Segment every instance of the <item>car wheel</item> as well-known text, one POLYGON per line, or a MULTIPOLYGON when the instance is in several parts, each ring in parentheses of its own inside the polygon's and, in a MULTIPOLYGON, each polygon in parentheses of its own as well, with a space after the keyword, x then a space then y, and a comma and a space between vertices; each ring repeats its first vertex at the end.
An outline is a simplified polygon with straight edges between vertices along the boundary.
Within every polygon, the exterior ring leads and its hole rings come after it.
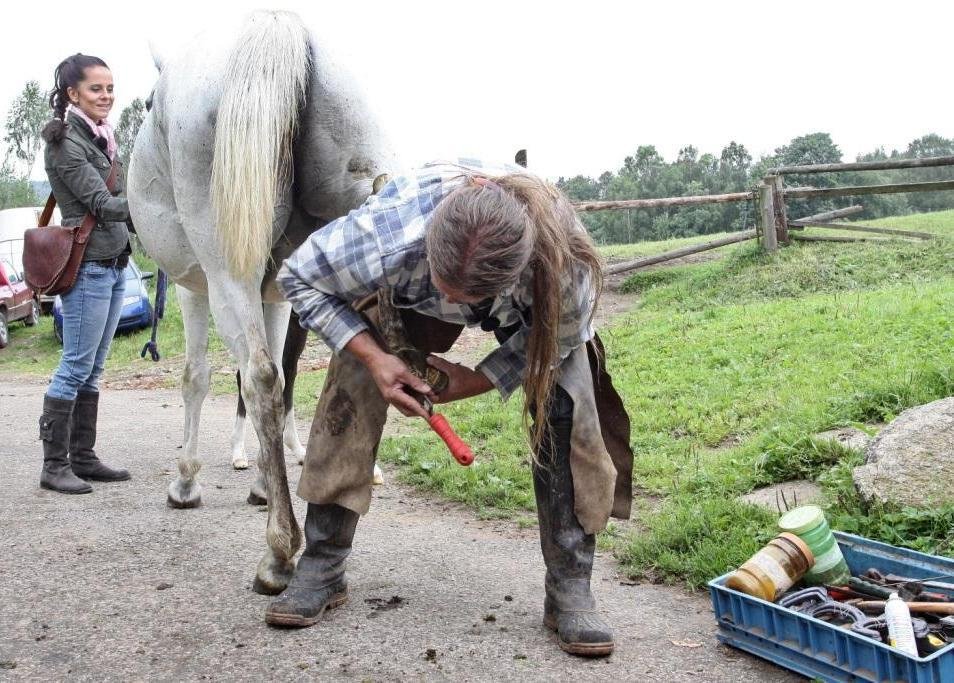
POLYGON ((7 346, 9 340, 7 322, 7 316, 5 311, 0 311, 0 348, 3 348, 7 346))
POLYGON ((62 324, 54 320, 53 330, 55 338, 60 345, 64 344, 63 343, 63 337, 62 324))
POLYGON ((34 326, 39 322, 40 316, 40 307, 38 301, 35 299, 31 299, 31 311, 29 316, 23 320, 26 326, 34 326))

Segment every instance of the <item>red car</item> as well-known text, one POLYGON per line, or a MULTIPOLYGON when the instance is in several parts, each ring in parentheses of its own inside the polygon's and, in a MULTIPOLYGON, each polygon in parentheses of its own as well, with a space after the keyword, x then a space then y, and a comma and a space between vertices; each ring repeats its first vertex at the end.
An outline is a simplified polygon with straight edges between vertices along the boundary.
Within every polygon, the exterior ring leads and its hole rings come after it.
POLYGON ((9 323, 22 319, 27 326, 35 325, 39 320, 40 312, 39 301, 20 274, 8 260, 0 260, 0 348, 6 347, 9 341, 9 323))

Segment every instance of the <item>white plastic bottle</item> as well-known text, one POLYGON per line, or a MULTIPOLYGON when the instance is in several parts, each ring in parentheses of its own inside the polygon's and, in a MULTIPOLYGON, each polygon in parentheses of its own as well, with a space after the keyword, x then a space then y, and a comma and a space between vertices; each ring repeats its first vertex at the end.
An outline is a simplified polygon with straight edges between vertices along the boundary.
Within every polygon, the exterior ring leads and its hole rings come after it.
POLYGON ((889 640, 890 645, 917 658, 918 654, 909 609, 906 603, 896 593, 892 593, 885 605, 885 611, 884 615, 888 626, 889 640))

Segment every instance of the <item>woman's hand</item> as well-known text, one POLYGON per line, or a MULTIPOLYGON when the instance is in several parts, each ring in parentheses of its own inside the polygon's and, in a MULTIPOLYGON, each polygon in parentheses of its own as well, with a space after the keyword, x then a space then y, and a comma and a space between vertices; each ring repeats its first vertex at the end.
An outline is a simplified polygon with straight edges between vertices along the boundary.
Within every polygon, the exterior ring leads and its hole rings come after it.
POLYGON ((485 393, 493 388, 493 383, 482 373, 462 365, 451 363, 438 356, 430 355, 428 359, 428 364, 442 371, 448 375, 449 381, 448 387, 433 399, 433 403, 447 403, 485 393))
POLYGON ((418 416, 428 420, 429 415, 420 402, 407 391, 408 387, 432 400, 436 398, 428 385, 415 375, 398 357, 383 350, 369 333, 363 331, 350 340, 344 348, 359 358, 368 370, 385 400, 407 417, 418 416))

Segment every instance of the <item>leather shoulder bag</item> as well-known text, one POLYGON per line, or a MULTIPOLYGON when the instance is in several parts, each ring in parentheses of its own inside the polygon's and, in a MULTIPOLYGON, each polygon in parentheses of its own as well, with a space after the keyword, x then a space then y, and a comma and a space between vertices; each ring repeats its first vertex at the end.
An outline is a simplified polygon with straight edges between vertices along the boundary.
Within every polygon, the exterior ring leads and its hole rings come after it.
MULTIPOLYGON (((56 201, 52 191, 38 221, 38 227, 27 229, 24 235, 23 262, 25 279, 28 285, 40 295, 55 296, 69 291, 75 283, 90 236, 97 223, 96 218, 88 212, 79 226, 49 226, 56 201)), ((111 194, 116 184, 117 165, 114 160, 105 184, 111 194)))

